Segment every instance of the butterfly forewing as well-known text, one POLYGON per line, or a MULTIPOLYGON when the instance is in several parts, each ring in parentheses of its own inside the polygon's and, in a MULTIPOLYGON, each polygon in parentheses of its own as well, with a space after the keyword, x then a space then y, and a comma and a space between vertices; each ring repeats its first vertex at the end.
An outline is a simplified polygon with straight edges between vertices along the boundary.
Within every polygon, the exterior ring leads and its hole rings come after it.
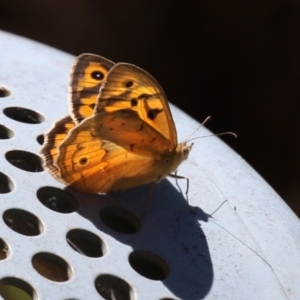
MULTIPOLYGON (((143 121, 131 111, 117 111, 110 113, 103 113, 83 120, 80 125, 71 130, 67 138, 58 146, 59 154, 56 160, 56 167, 60 169, 62 181, 82 191, 89 192, 103 192, 119 190, 128 188, 148 182, 159 180, 162 171, 157 166, 157 161, 162 157, 155 152, 154 143, 141 143, 141 140, 147 139, 149 134, 157 135, 156 131, 146 124, 149 128, 141 131, 141 135, 137 134, 137 130, 143 121), (131 120, 126 119, 127 113, 131 120), (119 141, 117 137, 121 137, 119 141)), ((162 141, 166 139, 161 135, 157 140, 161 137, 162 141)))
POLYGON ((76 124, 79 124, 83 119, 92 115, 94 110, 95 104, 98 97, 101 85, 106 79, 108 72, 114 64, 114 63, 100 56, 91 54, 82 54, 76 59, 71 71, 70 78, 69 89, 70 93, 70 97, 69 101, 70 105, 71 115, 76 124))
POLYGON ((110 112, 122 109, 129 109, 134 111, 138 114, 139 118, 156 130, 161 133, 164 137, 170 141, 172 149, 175 149, 177 144, 177 138, 175 126, 171 114, 167 99, 163 90, 156 80, 149 74, 145 71, 133 65, 122 63, 117 63, 108 73, 107 78, 100 90, 100 94, 95 109, 95 114, 105 111, 110 112))

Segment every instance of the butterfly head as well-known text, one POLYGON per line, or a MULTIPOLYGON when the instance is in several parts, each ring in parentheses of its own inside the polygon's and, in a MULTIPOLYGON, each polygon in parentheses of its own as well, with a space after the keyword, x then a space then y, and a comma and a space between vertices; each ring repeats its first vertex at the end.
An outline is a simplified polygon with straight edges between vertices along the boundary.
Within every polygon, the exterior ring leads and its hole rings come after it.
POLYGON ((190 152, 194 144, 195 143, 192 143, 189 145, 188 146, 186 142, 184 143, 182 143, 178 144, 176 153, 180 153, 181 158, 181 162, 182 161, 187 159, 190 152))

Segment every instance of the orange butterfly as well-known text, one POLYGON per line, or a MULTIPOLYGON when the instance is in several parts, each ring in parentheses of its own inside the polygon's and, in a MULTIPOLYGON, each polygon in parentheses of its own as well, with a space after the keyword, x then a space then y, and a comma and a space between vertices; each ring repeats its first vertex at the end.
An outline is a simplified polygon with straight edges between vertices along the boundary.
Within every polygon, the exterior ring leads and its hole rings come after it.
POLYGON ((156 80, 149 74, 136 66, 125 63, 114 64, 110 61, 102 57, 90 54, 82 54, 76 60, 71 72, 70 89, 70 99, 71 115, 56 122, 53 126, 45 135, 45 140, 41 153, 45 167, 59 181, 80 191, 95 193, 102 193, 127 189, 150 182, 157 182, 174 172, 182 161, 187 158, 192 146, 185 143, 178 143, 176 130, 167 99, 163 90, 156 80))

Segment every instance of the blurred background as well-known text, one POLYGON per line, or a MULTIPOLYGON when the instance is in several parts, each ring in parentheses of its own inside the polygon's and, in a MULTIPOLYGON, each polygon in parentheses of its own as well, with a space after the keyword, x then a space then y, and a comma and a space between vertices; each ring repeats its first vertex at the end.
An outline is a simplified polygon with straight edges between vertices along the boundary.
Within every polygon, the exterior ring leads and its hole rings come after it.
POLYGON ((163 87, 170 101, 201 122, 210 114, 213 120, 206 125, 214 132, 233 131, 238 134, 238 139, 225 136, 225 141, 253 166, 292 208, 300 216, 300 142, 300 2, 291 0, 243 0, 235 1, 213 0, 193 0, 184 2, 175 0, 85 1, 38 1, 30 0, 18 1, 0 0, 0 29, 33 39, 75 55, 87 52, 98 54, 116 62, 127 62, 135 64, 145 69, 157 79, 163 87))

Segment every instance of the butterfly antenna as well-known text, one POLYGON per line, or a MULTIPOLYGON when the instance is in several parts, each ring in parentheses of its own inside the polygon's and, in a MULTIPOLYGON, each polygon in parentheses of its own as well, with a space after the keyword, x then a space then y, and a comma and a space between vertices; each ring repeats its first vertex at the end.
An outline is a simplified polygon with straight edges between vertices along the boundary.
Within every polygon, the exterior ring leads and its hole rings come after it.
POLYGON ((224 133, 212 134, 208 135, 199 137, 196 137, 189 140, 186 142, 189 142, 196 139, 202 138, 215 136, 230 135, 235 136, 233 137, 237 138, 237 135, 233 132, 222 132, 224 133))
POLYGON ((196 129, 196 131, 195 129, 193 133, 188 136, 187 141, 187 142, 191 141, 188 139, 195 134, 199 129, 207 123, 207 121, 211 120, 211 116, 208 116, 196 129))
POLYGON ((192 138, 191 139, 189 138, 195 134, 195 132, 196 132, 210 120, 211 120, 211 116, 208 116, 196 129, 195 131, 190 134, 186 141, 186 143, 190 142, 190 141, 205 137, 218 136, 227 135, 231 135, 235 137, 236 139, 237 137, 237 135, 233 132, 226 132, 204 136, 192 138))

